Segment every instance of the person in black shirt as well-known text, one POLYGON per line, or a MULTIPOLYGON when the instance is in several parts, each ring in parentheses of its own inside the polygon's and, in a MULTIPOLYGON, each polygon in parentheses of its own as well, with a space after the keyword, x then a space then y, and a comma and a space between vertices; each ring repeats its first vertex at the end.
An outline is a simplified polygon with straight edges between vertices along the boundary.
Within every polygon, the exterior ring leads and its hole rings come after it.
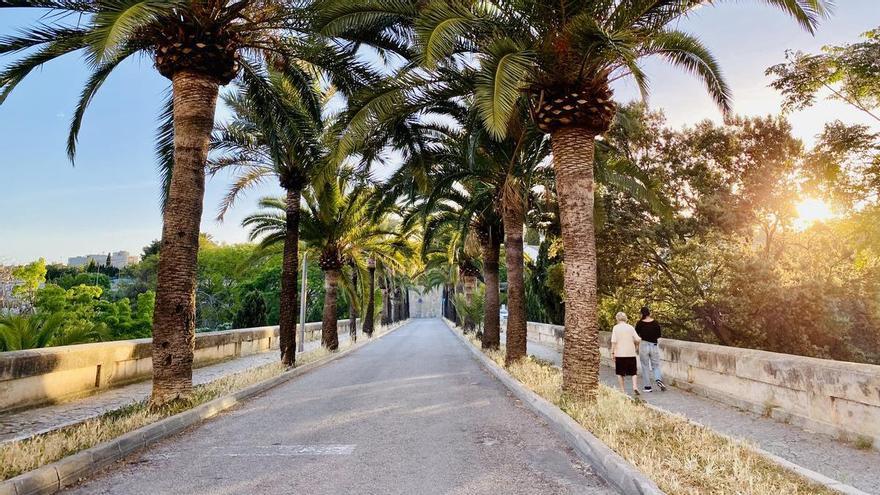
POLYGON ((650 309, 642 306, 641 311, 642 319, 636 323, 635 328, 636 332, 642 340, 640 346, 639 352, 642 370, 641 371, 645 392, 652 392, 654 382, 659 387, 661 391, 666 391, 666 386, 662 380, 662 375, 660 367, 660 357, 658 341, 662 335, 662 331, 658 322, 651 317, 650 309), (653 382, 651 372, 653 372, 653 382))

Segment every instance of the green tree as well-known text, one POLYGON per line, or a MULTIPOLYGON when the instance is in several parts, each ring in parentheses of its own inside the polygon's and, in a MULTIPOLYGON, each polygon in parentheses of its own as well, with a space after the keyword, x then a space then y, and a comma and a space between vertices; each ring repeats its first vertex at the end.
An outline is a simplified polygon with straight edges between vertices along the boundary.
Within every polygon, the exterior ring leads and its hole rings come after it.
POLYGON ((266 326, 266 302, 261 293, 256 291, 251 291, 244 296, 241 306, 236 313, 233 322, 233 328, 248 328, 266 326))
POLYGON ((863 33, 863 42, 834 46, 824 46, 821 54, 807 54, 800 52, 786 51, 786 62, 768 68, 765 74, 777 77, 770 85, 780 91, 784 97, 783 109, 788 111, 802 109, 813 105, 818 94, 823 91, 827 91, 832 99, 844 102, 861 111, 875 120, 880 121, 880 116, 876 111, 880 106, 880 70, 876 62, 880 57, 880 28, 863 33))
POLYGON ((69 289, 81 285, 92 285, 101 287, 105 292, 109 292, 111 287, 110 277, 106 274, 94 272, 96 273, 79 273, 75 275, 66 274, 55 280, 56 284, 65 289, 69 289))
MULTIPOLYGON (((382 225, 382 217, 371 217, 370 205, 372 189, 361 182, 355 181, 350 172, 342 169, 336 179, 304 192, 304 200, 307 207, 300 219, 300 237, 315 253, 324 276, 324 297, 322 333, 322 345, 332 350, 338 349, 337 305, 340 282, 346 283, 347 277, 341 277, 344 267, 352 266, 360 272, 359 280, 365 280, 365 261, 371 256, 382 261, 387 266, 400 266, 399 256, 411 254, 408 243, 391 235, 391 230, 382 225)), ((286 236, 287 223, 286 214, 286 200, 277 198, 264 198, 259 202, 263 210, 245 218, 242 225, 249 228, 251 239, 261 238, 260 245, 265 248, 283 242, 286 236)))
POLYGON ((463 315, 466 320, 472 321, 476 328, 478 334, 483 332, 485 309, 484 309, 486 294, 485 296, 486 286, 474 288, 473 293, 467 296, 463 294, 457 294, 453 297, 456 310, 459 314, 463 315))
POLYGON ((868 126, 858 125, 847 125, 840 121, 835 121, 825 124, 823 131, 817 138, 817 142, 805 158, 805 166, 803 172, 808 182, 807 188, 832 199, 838 204, 850 208, 859 208, 867 204, 877 204, 880 200, 880 133, 872 132, 868 126))
POLYGON ((12 270, 12 275, 17 283, 12 290, 12 296, 19 299, 23 304, 25 310, 29 311, 33 309, 35 301, 36 293, 41 284, 45 283, 47 270, 45 260, 42 258, 31 263, 17 267, 12 270))
POLYGON ((159 254, 161 247, 161 242, 158 240, 153 240, 151 243, 143 248, 141 258, 142 260, 150 256, 159 254))
POLYGON ((534 228, 527 228, 525 231, 524 242, 529 245, 539 245, 541 241, 540 238, 540 234, 538 230, 534 228))
POLYGON ((75 276, 82 272, 82 269, 78 267, 72 267, 60 264, 51 264, 47 265, 46 282, 55 282, 62 277, 66 275, 75 276))
POLYGON ((63 315, 12 315, 0 317, 0 351, 13 351, 40 348, 47 346, 58 330, 63 320, 63 315))

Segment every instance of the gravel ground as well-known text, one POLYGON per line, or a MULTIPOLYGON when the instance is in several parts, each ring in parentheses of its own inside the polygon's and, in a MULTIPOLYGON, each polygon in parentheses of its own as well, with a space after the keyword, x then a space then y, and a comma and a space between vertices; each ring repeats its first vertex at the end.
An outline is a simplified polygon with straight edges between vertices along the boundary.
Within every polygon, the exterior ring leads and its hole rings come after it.
POLYGON ((280 386, 191 430, 162 442, 110 468, 92 480, 67 492, 82 494, 128 493, 271 494, 601 494, 614 492, 574 455, 564 442, 478 365, 439 319, 415 321, 352 354, 280 386))

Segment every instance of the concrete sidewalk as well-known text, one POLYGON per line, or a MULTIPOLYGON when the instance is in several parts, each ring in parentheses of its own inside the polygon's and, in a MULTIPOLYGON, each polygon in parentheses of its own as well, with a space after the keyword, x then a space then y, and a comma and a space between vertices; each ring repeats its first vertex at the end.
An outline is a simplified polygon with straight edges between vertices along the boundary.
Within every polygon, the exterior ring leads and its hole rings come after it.
POLYGON ((278 387, 183 434, 158 443, 69 491, 78 494, 138 493, 259 494, 293 493, 326 494, 597 494, 615 493, 551 430, 509 394, 507 389, 482 369, 441 320, 415 320, 374 343, 278 387))
MULTIPOLYGON (((653 393, 643 393, 641 399, 669 411, 675 412, 724 434, 750 442, 793 463, 855 487, 866 492, 880 494, 880 453, 876 450, 860 450, 826 435, 814 433, 742 410, 671 387, 665 392, 661 392, 655 387, 653 393)), ((555 349, 529 340, 528 345, 528 354, 561 366, 561 354, 555 349)), ((600 375, 602 382, 609 387, 618 387, 616 377, 611 369, 603 366, 600 375)))
MULTIPOLYGON (((149 398, 152 385, 150 379, 125 386, 113 388, 98 394, 67 402, 8 413, 0 413, 0 443, 15 441, 83 422, 109 412, 149 398)), ((279 356, 277 348, 273 350, 199 368, 193 370, 193 385, 209 383, 226 376, 278 361, 279 356)), ((320 344, 319 339, 304 343, 305 352, 318 348, 320 344)), ((347 342, 349 337, 348 333, 339 333, 340 342, 347 342)))

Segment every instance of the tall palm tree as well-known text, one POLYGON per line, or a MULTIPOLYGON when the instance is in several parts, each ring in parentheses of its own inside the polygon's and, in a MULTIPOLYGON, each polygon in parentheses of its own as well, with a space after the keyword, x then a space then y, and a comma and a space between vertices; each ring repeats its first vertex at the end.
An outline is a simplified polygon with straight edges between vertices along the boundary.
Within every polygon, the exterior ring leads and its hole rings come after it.
MULTIPOLYGON (((395 235, 383 222, 376 222, 371 219, 370 201, 372 192, 371 188, 359 181, 353 181, 350 171, 340 170, 338 177, 303 191, 303 196, 306 207, 300 218, 300 238, 318 254, 319 264, 324 274, 325 290, 322 324, 322 345, 332 351, 338 348, 337 302, 339 289, 345 267, 359 271, 359 280, 366 280, 366 260, 371 257, 386 266, 401 266, 402 258, 412 254, 408 240, 395 235)), ((286 213, 286 201, 278 198, 264 198, 259 202, 263 210, 244 219, 242 225, 251 229, 250 234, 252 239, 261 238, 261 247, 267 247, 282 242, 286 235, 287 222, 286 213)), ((348 299, 353 303, 357 299, 351 292, 348 299)))
POLYGON ((286 193, 286 230, 283 246, 279 318, 281 363, 286 366, 293 366, 295 359, 295 334, 297 314, 297 280, 300 206, 303 191, 329 163, 326 159, 328 145, 324 141, 330 138, 334 118, 322 116, 323 103, 331 93, 322 94, 317 81, 294 66, 287 65, 245 80, 240 90, 223 97, 224 102, 234 113, 232 119, 218 127, 212 145, 219 156, 210 163, 212 174, 224 169, 234 168, 237 176, 221 204, 218 219, 222 219, 225 214, 243 192, 270 179, 277 180, 286 193))
POLYGON ((66 0, 14 1, 0 2, 0 8, 33 8, 48 12, 37 25, 18 35, 0 37, 0 54, 25 53, 0 71, 0 104, 33 69, 64 55, 80 51, 91 72, 74 112, 68 143, 68 153, 73 159, 84 112, 109 75, 124 61, 142 54, 152 59, 158 72, 171 81, 171 97, 164 113, 169 122, 160 128, 160 154, 165 164, 166 187, 163 216, 162 253, 159 265, 153 332, 153 406, 191 394, 194 337, 196 265, 205 176, 205 169, 219 88, 239 75, 254 74, 264 63, 286 63, 302 60, 330 70, 342 86, 357 85, 360 65, 355 60, 352 46, 347 53, 341 45, 319 42, 311 34, 311 5, 274 0, 179 0, 157 1, 135 0, 82 1, 66 0))
MULTIPOLYGON (((498 139, 506 137, 522 94, 529 96, 531 118, 539 129, 550 135, 565 253, 566 332, 563 359, 563 390, 572 397, 592 399, 597 389, 599 362, 595 236, 593 216, 593 167, 595 139, 609 128, 615 109, 609 84, 622 77, 632 77, 644 95, 648 93, 647 78, 638 63, 641 58, 655 55, 700 77, 713 98, 725 114, 730 110, 730 93, 715 59, 696 37, 670 27, 680 18, 711 1, 705 0, 660 0, 556 2, 533 0, 510 0, 451 2, 431 0, 422 6, 415 28, 422 61, 428 67, 478 60, 476 102, 486 129, 498 139)), ((804 27, 811 31, 825 11, 823 0, 773 0, 767 1, 796 19, 804 27)))

